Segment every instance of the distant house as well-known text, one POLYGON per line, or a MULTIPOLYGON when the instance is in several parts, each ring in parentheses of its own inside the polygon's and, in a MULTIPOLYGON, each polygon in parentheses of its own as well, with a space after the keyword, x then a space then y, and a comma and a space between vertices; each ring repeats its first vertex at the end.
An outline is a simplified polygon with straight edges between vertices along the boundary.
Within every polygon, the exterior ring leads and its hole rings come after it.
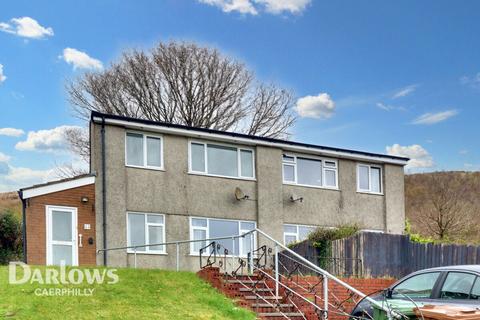
MULTIPOLYGON (((366 229, 389 233, 402 234, 404 227, 404 166, 409 159, 394 156, 301 143, 110 115, 92 112, 90 124, 91 158, 91 175, 22 189, 20 193, 25 205, 27 262, 34 264, 58 264, 62 259, 73 265, 105 264, 124 267, 131 263, 132 250, 120 250, 97 254, 95 249, 129 246, 187 239, 199 239, 237 235, 257 227, 285 243, 303 240, 315 227, 334 227, 339 224, 356 223, 366 229)), ((171 247, 147 247, 137 249, 139 266, 171 268, 174 264, 175 255, 171 247)), ((195 268, 201 243, 180 248, 187 268, 195 268)), ((241 240, 232 250, 241 255, 246 254, 247 249, 241 240)))

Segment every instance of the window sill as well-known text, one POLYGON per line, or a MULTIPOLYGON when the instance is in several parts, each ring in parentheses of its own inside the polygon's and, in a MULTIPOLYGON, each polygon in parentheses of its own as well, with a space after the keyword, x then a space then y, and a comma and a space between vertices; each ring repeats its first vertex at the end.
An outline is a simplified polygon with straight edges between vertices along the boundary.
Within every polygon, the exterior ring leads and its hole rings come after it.
MULTIPOLYGON (((167 256, 168 254, 169 253, 155 252, 143 252, 137 251, 136 254, 139 255, 156 255, 167 256)), ((135 252, 133 251, 127 251, 127 254, 135 254, 135 252)))
POLYGON ((139 169, 151 170, 156 171, 164 171, 166 170, 162 167, 153 167, 141 166, 129 165, 125 165, 125 167, 139 169))
POLYGON ((357 190, 357 193, 370 195, 383 196, 384 196, 384 193, 373 192, 365 191, 357 190))
POLYGON ((335 187, 331 187, 317 186, 308 185, 300 184, 293 183, 283 182, 283 185, 294 186, 310 188, 318 189, 329 190, 336 191, 340 191, 340 189, 335 187))
POLYGON ((226 176, 209 174, 197 172, 188 172, 189 175, 203 176, 208 177, 218 178, 222 178, 236 180, 251 181, 255 182, 256 180, 255 178, 237 177, 226 176))

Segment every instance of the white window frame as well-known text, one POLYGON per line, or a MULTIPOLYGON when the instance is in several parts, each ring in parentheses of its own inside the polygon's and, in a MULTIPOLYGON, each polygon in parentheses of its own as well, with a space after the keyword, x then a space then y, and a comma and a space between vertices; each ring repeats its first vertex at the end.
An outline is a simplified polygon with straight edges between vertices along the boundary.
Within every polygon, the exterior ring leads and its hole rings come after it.
MULTIPOLYGON (((201 230, 206 231, 206 239, 210 239, 210 220, 219 220, 224 221, 237 222, 238 226, 238 236, 243 234, 251 231, 252 230, 241 229, 241 223, 254 223, 254 228, 258 227, 256 221, 240 220, 233 219, 215 218, 211 218, 194 216, 190 216, 189 218, 190 240, 194 240, 194 230, 201 230), (207 227, 192 226, 192 219, 200 219, 207 220, 207 227)), ((240 237, 234 236, 234 237, 238 238, 239 247, 238 249, 240 254, 238 256, 241 257, 246 257, 246 255, 241 254, 243 251, 243 245, 240 237)), ((190 242, 190 255, 199 256, 199 251, 194 251, 194 242, 190 242)), ((254 237, 254 248, 257 244, 257 240, 256 233, 252 233, 254 237)), ((234 255, 228 254, 227 257, 234 257, 238 255, 234 255)), ((208 245, 208 243, 205 244, 208 245)))
MULTIPOLYGON (((150 244, 148 243, 149 235, 149 226, 163 226, 163 233, 162 242, 165 243, 166 241, 166 219, 165 214, 155 213, 141 212, 131 211, 127 211, 126 217, 127 229, 127 246, 130 246, 130 228, 128 216, 130 214, 144 215, 145 237, 145 245, 150 244), (163 216, 163 224, 157 223, 148 222, 147 217, 148 215, 159 216, 163 216)), ((149 246, 143 247, 146 251, 136 251, 137 254, 147 254, 166 255, 166 245, 162 245, 162 250, 152 250, 149 246)), ((126 253, 135 253, 135 250, 132 248, 128 248, 126 253)))
POLYGON ((125 132, 125 166, 128 167, 156 170, 164 171, 164 157, 163 153, 164 145, 164 140, 162 135, 147 133, 136 131, 129 130, 125 132), (140 165, 134 165, 128 164, 127 153, 127 136, 129 133, 134 134, 142 135, 143 139, 143 165, 139 166, 140 165), (160 139, 160 158, 161 166, 154 166, 148 165, 147 158, 147 139, 148 137, 160 139))
POLYGON ((300 241, 299 237, 300 239, 299 227, 304 227, 313 228, 315 229, 319 227, 317 226, 311 225, 307 225, 297 224, 285 223, 287 224, 283 224, 283 232, 284 236, 283 237, 283 242, 285 246, 286 244, 286 237, 289 236, 295 236, 295 242, 299 242, 300 241), (295 227, 296 229, 296 233, 286 232, 285 231, 285 226, 291 227, 295 227))
POLYGON ((339 190, 338 179, 339 171, 338 164, 338 160, 330 158, 321 157, 310 155, 297 154, 282 152, 282 176, 283 184, 288 185, 295 185, 305 187, 317 188, 324 189, 335 190, 339 190), (303 184, 298 183, 297 164, 297 158, 301 158, 305 159, 321 161, 322 175, 322 186, 303 184), (335 186, 326 186, 325 180, 326 178, 325 171, 329 171, 335 171, 335 186), (284 174, 284 166, 290 166, 294 167, 294 181, 286 181, 284 174), (335 162, 335 167, 331 167, 325 166, 325 162, 335 162), (293 161, 285 161, 283 158, 284 156, 293 158, 293 161))
POLYGON ((256 176, 255 167, 255 151, 253 148, 241 147, 235 145, 215 142, 202 141, 196 140, 189 140, 188 151, 188 173, 191 174, 201 175, 226 178, 246 180, 250 180, 254 181, 256 176), (232 176, 212 174, 208 173, 208 145, 218 146, 225 147, 233 148, 237 150, 237 176, 232 176), (192 144, 199 144, 204 146, 204 153, 205 171, 196 171, 192 169, 192 144), (252 170, 253 176, 251 177, 241 175, 241 151, 248 151, 252 153, 252 170))
POLYGON ((374 194, 379 195, 383 195, 383 169, 381 165, 371 164, 362 163, 358 163, 357 166, 357 175, 356 173, 357 181, 357 192, 362 193, 374 194), (371 190, 372 181, 371 176, 371 168, 376 168, 380 170, 380 192, 372 191, 371 190), (368 179, 369 177, 368 184, 369 185, 368 189, 361 189, 360 186, 360 167, 367 167, 368 169, 368 179))

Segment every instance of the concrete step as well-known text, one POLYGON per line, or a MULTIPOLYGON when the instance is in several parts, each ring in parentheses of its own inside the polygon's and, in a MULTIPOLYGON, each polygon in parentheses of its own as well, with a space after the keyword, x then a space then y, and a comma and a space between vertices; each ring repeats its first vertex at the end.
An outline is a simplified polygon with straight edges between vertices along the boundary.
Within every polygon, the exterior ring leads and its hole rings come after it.
POLYGON ((245 296, 245 299, 248 300, 257 300, 255 299, 262 300, 280 300, 284 297, 278 296, 245 296))
POLYGON ((263 283, 263 280, 258 281, 256 280, 243 280, 233 279, 229 279, 225 281, 228 283, 237 284, 237 283, 242 284, 248 284, 263 283))
POLYGON ((272 305, 265 303, 255 303, 251 304, 251 307, 256 308, 254 307, 263 308, 277 307, 284 308, 290 308, 294 306, 293 304, 272 304, 272 305))
POLYGON ((272 292, 275 290, 268 288, 239 288, 239 291, 242 292, 250 292, 254 291, 259 292, 272 292))
POLYGON ((293 312, 287 313, 273 312, 271 313, 258 313, 258 316, 266 318, 276 317, 280 317, 285 318, 285 316, 289 317, 301 317, 304 315, 301 313, 297 313, 293 312))

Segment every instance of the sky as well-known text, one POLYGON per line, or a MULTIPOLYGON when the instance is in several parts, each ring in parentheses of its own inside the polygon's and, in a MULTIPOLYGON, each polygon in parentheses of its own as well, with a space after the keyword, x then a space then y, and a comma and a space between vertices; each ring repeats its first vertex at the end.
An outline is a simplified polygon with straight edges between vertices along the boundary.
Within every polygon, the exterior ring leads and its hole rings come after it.
POLYGON ((70 153, 63 134, 69 126, 83 127, 87 124, 74 116, 64 85, 87 71, 101 71, 117 60, 124 49, 149 49, 160 41, 181 40, 218 48, 222 53, 246 63, 260 81, 276 83, 293 91, 296 97, 293 110, 299 117, 292 131, 294 141, 411 157, 406 173, 445 170, 480 170, 480 25, 480 1, 407 0, 403 1, 315 0, 155 0, 133 1, 127 0, 27 1, 18 0, 0 2, 0 193, 57 178, 58 168, 66 165, 83 166, 82 162, 70 153))

